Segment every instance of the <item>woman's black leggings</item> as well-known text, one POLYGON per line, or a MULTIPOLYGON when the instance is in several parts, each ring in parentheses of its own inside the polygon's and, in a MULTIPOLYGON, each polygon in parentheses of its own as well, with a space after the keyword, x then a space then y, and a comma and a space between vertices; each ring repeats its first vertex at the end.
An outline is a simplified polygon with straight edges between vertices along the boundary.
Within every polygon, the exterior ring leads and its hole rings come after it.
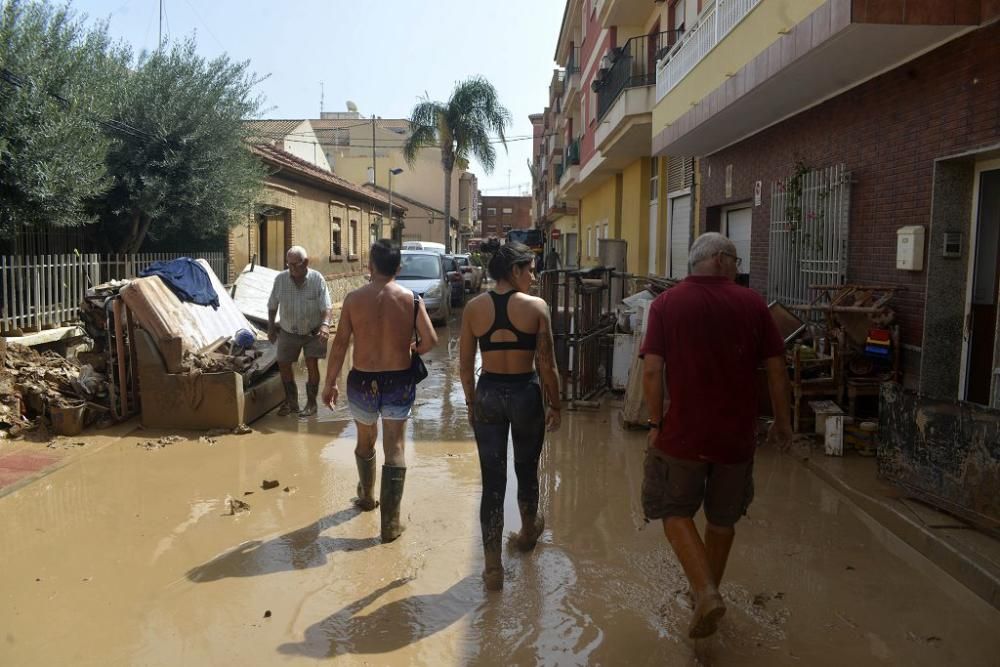
POLYGON ((541 389, 537 376, 533 373, 510 375, 483 372, 477 385, 474 406, 474 428, 482 473, 483 489, 480 511, 483 545, 486 550, 499 550, 501 545, 504 515, 503 509, 507 477, 507 450, 508 434, 512 435, 516 476, 518 483, 517 499, 521 515, 533 515, 537 513, 539 489, 537 470, 545 434, 545 415, 541 389))

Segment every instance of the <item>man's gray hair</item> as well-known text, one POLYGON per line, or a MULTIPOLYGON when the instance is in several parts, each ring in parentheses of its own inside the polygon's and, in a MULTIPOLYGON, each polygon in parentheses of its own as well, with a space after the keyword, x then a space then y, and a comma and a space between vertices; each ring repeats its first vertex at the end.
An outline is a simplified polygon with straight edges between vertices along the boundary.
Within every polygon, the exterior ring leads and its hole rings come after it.
POLYGON ((289 248, 286 254, 286 258, 292 258, 297 259, 300 261, 304 261, 308 259, 308 254, 304 247, 296 245, 289 248))
POLYGON ((714 232, 707 232, 698 237, 691 246, 689 253, 689 266, 693 268, 703 261, 711 258, 721 253, 737 254, 735 246, 732 241, 720 233, 714 232))

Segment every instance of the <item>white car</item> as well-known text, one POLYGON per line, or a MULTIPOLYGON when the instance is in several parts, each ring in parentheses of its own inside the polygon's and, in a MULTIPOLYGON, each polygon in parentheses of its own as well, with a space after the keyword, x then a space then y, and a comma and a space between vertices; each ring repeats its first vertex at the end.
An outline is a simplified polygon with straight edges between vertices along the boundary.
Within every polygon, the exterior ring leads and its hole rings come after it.
POLYGON ((445 245, 441 243, 422 241, 404 241, 401 248, 403 250, 428 251, 435 252, 439 254, 445 254, 445 245))
POLYGON ((459 254, 453 256, 458 264, 463 277, 466 290, 473 293, 477 292, 481 289, 483 278, 483 268, 475 265, 472 261, 470 254, 459 254))
POLYGON ((441 254, 427 250, 405 250, 401 250, 401 267, 396 279, 399 284, 411 290, 424 300, 425 307, 432 321, 439 326, 446 323, 451 314, 451 292, 444 269, 441 254))

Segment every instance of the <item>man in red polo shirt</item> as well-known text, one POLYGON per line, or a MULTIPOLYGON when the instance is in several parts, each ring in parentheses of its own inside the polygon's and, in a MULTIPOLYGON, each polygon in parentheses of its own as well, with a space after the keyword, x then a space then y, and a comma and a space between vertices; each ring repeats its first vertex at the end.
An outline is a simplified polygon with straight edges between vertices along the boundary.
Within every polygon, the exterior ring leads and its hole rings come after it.
POLYGON ((789 393, 783 342, 765 302, 756 292, 734 283, 741 260, 732 241, 715 232, 700 236, 690 248, 691 275, 652 302, 641 352, 644 359, 644 391, 651 425, 641 500, 648 520, 662 519, 665 533, 691 584, 696 603, 688 636, 698 639, 713 634, 726 608, 718 591, 735 533, 734 526, 754 498, 752 473, 757 419, 756 370, 764 362, 775 419, 768 437, 784 448, 790 440, 789 393), (707 522, 704 542, 692 518, 703 503, 707 522), (664 410, 664 371, 670 400, 664 410))

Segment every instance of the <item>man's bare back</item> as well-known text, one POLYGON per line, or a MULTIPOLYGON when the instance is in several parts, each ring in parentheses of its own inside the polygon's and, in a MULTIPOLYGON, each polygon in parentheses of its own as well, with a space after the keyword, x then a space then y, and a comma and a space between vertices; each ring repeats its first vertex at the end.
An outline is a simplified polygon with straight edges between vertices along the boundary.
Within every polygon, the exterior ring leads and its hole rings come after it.
POLYGON ((343 309, 349 316, 353 333, 353 354, 352 367, 357 370, 375 372, 407 369, 410 365, 410 342, 413 338, 414 326, 414 297, 412 291, 401 286, 394 281, 383 284, 371 283, 350 293, 345 300, 343 309))

